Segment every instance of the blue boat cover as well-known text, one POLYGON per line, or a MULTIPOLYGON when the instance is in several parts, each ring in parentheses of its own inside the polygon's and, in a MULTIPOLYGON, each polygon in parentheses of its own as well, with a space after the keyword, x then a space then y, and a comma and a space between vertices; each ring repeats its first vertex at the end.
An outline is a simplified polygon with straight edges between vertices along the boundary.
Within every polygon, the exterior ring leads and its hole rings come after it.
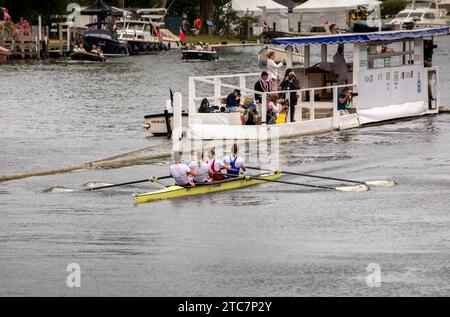
POLYGON ((450 33, 450 27, 441 27, 439 28, 435 28, 404 31, 389 31, 370 33, 356 33, 316 36, 307 36, 287 38, 278 38, 274 39, 273 44, 278 45, 310 45, 333 44, 362 42, 381 41, 392 41, 406 39, 420 38, 446 34, 450 33))

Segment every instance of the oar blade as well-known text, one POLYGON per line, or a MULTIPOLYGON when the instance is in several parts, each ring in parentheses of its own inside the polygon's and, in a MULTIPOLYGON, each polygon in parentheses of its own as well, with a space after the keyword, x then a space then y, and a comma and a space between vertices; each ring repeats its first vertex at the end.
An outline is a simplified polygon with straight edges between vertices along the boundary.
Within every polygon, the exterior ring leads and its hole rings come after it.
POLYGON ((383 187, 387 188, 391 187, 395 187, 396 185, 395 181, 389 180, 385 180, 381 181, 370 181, 366 182, 367 186, 372 187, 383 187))
POLYGON ((369 187, 365 185, 356 185, 358 186, 353 186, 337 187, 336 189, 337 191, 348 192, 365 192, 369 190, 369 187))
POLYGON ((83 187, 87 189, 93 189, 108 186, 114 185, 115 184, 105 182, 95 181, 91 181, 93 182, 86 183, 83 187))

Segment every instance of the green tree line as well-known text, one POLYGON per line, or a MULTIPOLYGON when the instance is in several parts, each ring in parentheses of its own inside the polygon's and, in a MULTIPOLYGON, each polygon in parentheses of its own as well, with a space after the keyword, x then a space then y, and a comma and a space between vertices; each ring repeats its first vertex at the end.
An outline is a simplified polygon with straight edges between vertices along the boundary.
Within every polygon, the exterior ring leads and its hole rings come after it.
MULTIPOLYGON (((220 16, 225 5, 232 0, 136 0, 103 0, 108 4, 116 6, 124 5, 127 8, 138 8, 160 6, 170 6, 169 14, 179 16, 186 15, 191 23, 197 16, 201 17, 203 21, 212 20, 217 24, 221 24, 218 18, 220 16)), ((11 15, 16 22, 21 17, 26 18, 34 24, 40 14, 43 18, 44 23, 49 23, 51 15, 67 13, 66 10, 68 4, 74 2, 78 3, 83 6, 91 5, 95 4, 96 0, 0 0, 0 6, 8 8, 11 15)), ((406 6, 405 0, 383 0, 382 9, 383 16, 387 15, 391 16, 396 14, 406 6)), ((297 3, 305 2, 305 0, 298 0, 297 3)))

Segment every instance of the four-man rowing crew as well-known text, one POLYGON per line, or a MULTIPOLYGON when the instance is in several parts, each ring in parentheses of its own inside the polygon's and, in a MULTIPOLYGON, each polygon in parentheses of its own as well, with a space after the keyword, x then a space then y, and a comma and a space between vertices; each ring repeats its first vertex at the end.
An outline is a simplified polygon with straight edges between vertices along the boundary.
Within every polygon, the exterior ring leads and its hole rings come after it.
POLYGON ((198 160, 187 165, 182 163, 181 157, 182 153, 175 153, 175 163, 170 168, 170 176, 166 176, 158 178, 154 177, 148 179, 131 182, 92 188, 88 190, 96 190, 148 182, 164 185, 165 188, 148 193, 138 195, 134 195, 136 203, 144 203, 159 200, 184 197, 236 189, 270 182, 304 187, 323 190, 329 190, 351 192, 361 192, 366 191, 371 187, 391 187, 395 186, 395 181, 374 181, 364 182, 346 179, 283 171, 270 171, 252 167, 246 166, 244 160, 239 155, 237 145, 233 145, 230 155, 226 156, 223 160, 216 159, 215 149, 212 149, 209 154, 209 160, 204 160, 204 151, 198 152, 198 160), (355 184, 351 186, 337 187, 325 186, 278 180, 283 174, 335 181, 345 183, 355 184), (171 186, 167 186, 159 182, 164 179, 174 179, 176 184, 171 186), (260 171, 258 175, 251 175, 246 172, 248 169, 260 171))

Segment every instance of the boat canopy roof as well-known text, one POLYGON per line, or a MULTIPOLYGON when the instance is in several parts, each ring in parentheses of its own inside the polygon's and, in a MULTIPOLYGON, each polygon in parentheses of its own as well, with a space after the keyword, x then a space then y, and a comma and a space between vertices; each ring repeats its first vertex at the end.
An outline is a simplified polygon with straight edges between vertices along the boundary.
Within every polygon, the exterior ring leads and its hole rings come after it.
POLYGON ((326 12, 347 11, 360 8, 361 7, 372 8, 380 5, 380 1, 374 0, 309 0, 300 5, 297 6, 292 10, 296 13, 319 13, 326 12))
POLYGON ((102 0, 97 0, 97 1, 94 5, 83 10, 81 12, 82 15, 88 15, 107 16, 111 16, 118 17, 123 16, 125 11, 118 9, 109 5, 102 0))
POLYGON ((442 27, 440 28, 435 28, 415 30, 405 31, 389 31, 369 33, 360 33, 338 34, 332 35, 310 36, 283 38, 278 38, 274 39, 273 44, 278 45, 310 45, 333 44, 356 43, 360 43, 378 41, 393 41, 407 39, 421 38, 440 35, 444 35, 450 33, 450 27, 442 27))

